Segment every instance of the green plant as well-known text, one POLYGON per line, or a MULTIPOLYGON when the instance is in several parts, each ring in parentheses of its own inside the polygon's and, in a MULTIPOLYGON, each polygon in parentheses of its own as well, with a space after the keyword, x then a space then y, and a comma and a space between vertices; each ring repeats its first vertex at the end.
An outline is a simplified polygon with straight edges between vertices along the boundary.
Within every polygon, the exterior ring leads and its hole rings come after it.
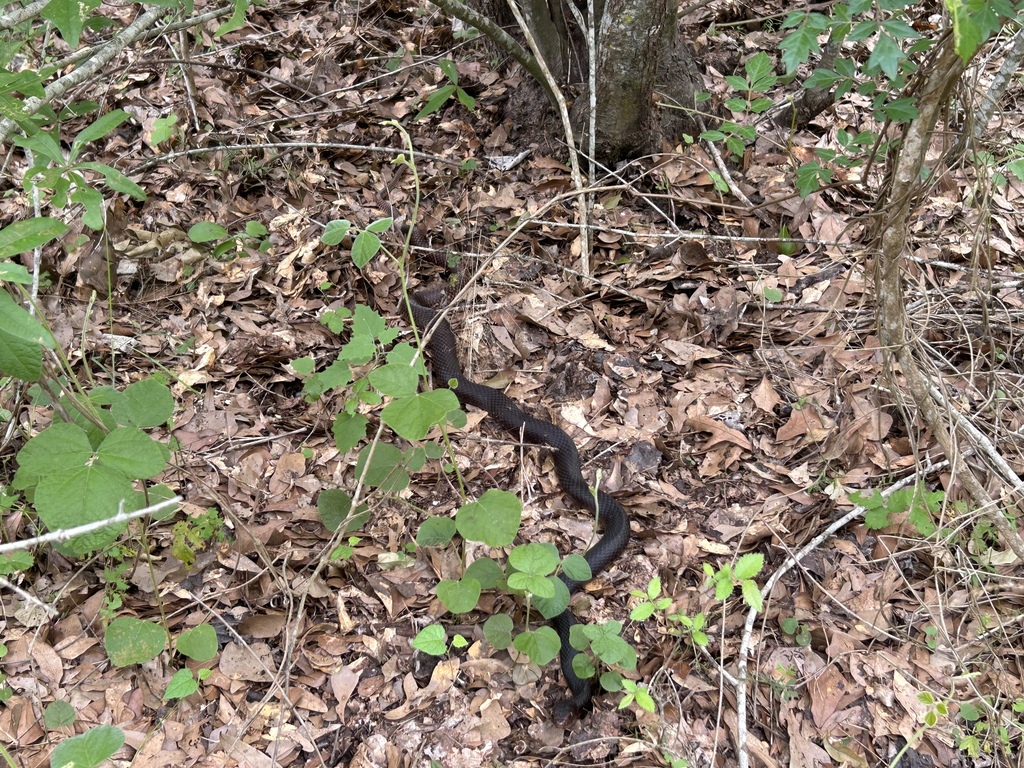
POLYGON ((796 684, 797 674, 795 667, 778 664, 777 663, 774 676, 769 679, 769 683, 774 693, 783 701, 789 701, 799 697, 800 693, 796 684))
POLYGON ((441 59, 438 63, 443 74, 449 82, 431 93, 425 100, 424 105, 413 119, 418 120, 436 112, 453 96, 469 111, 473 111, 476 105, 475 100, 462 88, 458 84, 458 71, 453 61, 441 59))
MULTIPOLYGON (((7 675, 0 671, 0 703, 4 703, 10 700, 14 692, 7 681, 7 675)), ((4 644, 0 643, 0 661, 8 654, 8 647, 4 644)))
MULTIPOLYGON (((89 183, 88 175, 97 174, 108 188, 140 200, 146 200, 143 189, 115 169, 105 164, 81 160, 81 155, 88 144, 109 134, 131 116, 122 110, 115 110, 98 118, 75 136, 66 154, 61 145, 60 125, 48 130, 38 128, 27 120, 21 127, 27 128, 25 136, 13 136, 14 143, 32 152, 34 164, 24 175, 23 184, 26 189, 34 188, 49 191, 51 204, 58 209, 63 209, 69 200, 84 206, 83 222, 92 229, 99 230, 103 227, 102 193, 89 183)), ((99 105, 88 105, 88 112, 96 110, 99 105)))
POLYGON ((891 524, 893 515, 908 513, 908 520, 922 537, 931 536, 937 529, 934 518, 945 500, 945 494, 942 490, 928 492, 918 485, 895 491, 884 497, 877 489, 869 496, 859 492, 850 493, 850 500, 865 507, 864 521, 867 528, 874 530, 883 529, 891 524))
MULTIPOLYGON (((726 77, 727 83, 738 95, 726 100, 725 106, 734 113, 756 115, 765 111, 774 104, 770 98, 756 95, 770 89, 777 81, 771 60, 763 50, 751 57, 744 65, 745 76, 731 75, 726 77)), ((755 141, 757 134, 754 124, 742 124, 734 120, 724 120, 716 129, 702 132, 698 138, 713 142, 722 141, 732 154, 738 157, 742 156, 748 143, 755 141)))
POLYGON ((794 617, 788 617, 780 619, 780 627, 785 635, 799 646, 804 647, 808 647, 811 642, 811 634, 807 627, 794 617))
MULTIPOLYGON (((898 124, 909 121, 917 115, 913 97, 907 93, 906 85, 935 43, 935 39, 921 36, 912 26, 907 12, 914 4, 904 0, 880 5, 869 0, 853 0, 830 6, 831 14, 797 11, 787 15, 782 27, 791 31, 780 43, 786 77, 790 77, 815 54, 821 53, 821 39, 833 50, 870 42, 868 57, 828 55, 804 83, 806 88, 833 89, 836 101, 852 93, 867 99, 877 121, 898 124)), ((834 148, 816 148, 816 158, 801 165, 796 171, 796 188, 803 197, 834 181, 834 168, 847 169, 862 166, 887 153, 891 141, 875 131, 852 133, 839 130, 834 148)), ((985 3, 968 0, 951 0, 945 6, 952 18, 956 49, 964 61, 968 61, 981 44, 1017 15, 1017 6, 1008 0, 985 3)))
POLYGON ((716 570, 708 563, 704 563, 703 570, 709 581, 714 587, 716 600, 723 602, 730 597, 736 587, 740 587, 743 600, 749 606, 760 612, 762 608, 763 602, 757 583, 753 580, 763 569, 764 557, 759 553, 749 553, 740 557, 734 565, 727 564, 716 570))
POLYGON ((188 236, 191 241, 196 244, 214 243, 213 258, 220 258, 243 247, 253 248, 264 254, 273 246, 267 238, 268 231, 263 224, 254 220, 246 222, 243 232, 230 233, 223 225, 212 222, 201 222, 194 225, 189 229, 188 236))
POLYGON ((205 549, 208 544, 212 542, 220 543, 226 541, 226 536, 223 517, 217 509, 210 508, 195 516, 176 522, 172 530, 173 539, 171 550, 172 555, 180 560, 187 568, 191 568, 195 562, 196 553, 205 549))

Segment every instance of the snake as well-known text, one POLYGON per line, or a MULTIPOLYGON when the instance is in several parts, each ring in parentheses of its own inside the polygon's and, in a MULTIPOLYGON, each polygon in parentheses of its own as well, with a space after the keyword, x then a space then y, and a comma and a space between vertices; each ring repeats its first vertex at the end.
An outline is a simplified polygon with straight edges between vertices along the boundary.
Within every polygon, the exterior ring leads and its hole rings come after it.
MULTIPOLYGON (((593 579, 621 556, 629 541, 630 530, 627 512, 614 497, 600 489, 592 490, 582 474, 579 452, 573 440, 560 428, 549 421, 531 416, 505 393, 476 382, 465 375, 459 363, 457 339, 450 323, 435 309, 446 297, 442 289, 416 291, 409 297, 408 308, 412 320, 422 334, 429 334, 426 348, 434 379, 450 387, 463 407, 473 406, 483 411, 515 439, 544 446, 551 451, 559 488, 581 508, 587 510, 602 528, 602 536, 584 555, 593 579)), ((593 681, 577 676, 572 661, 579 652, 570 645, 570 629, 578 622, 568 606, 549 621, 560 639, 560 667, 570 692, 569 696, 555 703, 553 713, 555 722, 566 724, 592 710, 595 692, 593 681)), ((572 596, 588 582, 574 579, 560 571, 559 577, 572 596)), ((412 244, 420 248, 429 248, 426 237, 414 227, 409 237, 412 244)), ((431 261, 444 264, 444 260, 432 256, 431 261)))

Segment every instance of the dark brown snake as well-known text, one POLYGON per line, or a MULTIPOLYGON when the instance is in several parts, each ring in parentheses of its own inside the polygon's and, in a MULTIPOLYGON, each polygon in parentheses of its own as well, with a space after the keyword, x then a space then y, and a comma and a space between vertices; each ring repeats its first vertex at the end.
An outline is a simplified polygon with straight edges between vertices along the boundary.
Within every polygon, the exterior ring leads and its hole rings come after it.
MULTIPOLYGON (((457 354, 457 340, 447 319, 439 319, 434 307, 444 298, 439 290, 419 291, 411 297, 409 309, 413 321, 422 334, 433 330, 427 345, 435 381, 456 383, 453 391, 463 407, 471 405, 484 411, 516 440, 547 446, 552 452, 559 487, 581 507, 589 511, 603 527, 603 536, 584 555, 593 577, 602 572, 622 554, 629 540, 629 524, 626 512, 616 499, 599 489, 595 493, 583 478, 578 451, 573 440, 562 430, 550 422, 529 416, 510 398, 502 392, 472 381, 462 373, 457 354)), ((569 644, 570 630, 577 621, 568 607, 550 621, 560 640, 560 665, 571 694, 570 698, 556 703, 554 710, 555 721, 564 723, 591 710, 594 692, 591 680, 580 678, 573 668, 572 661, 579 652, 569 644)), ((423 235, 414 228, 408 235, 411 244, 435 254, 427 258, 436 263, 445 264, 443 254, 438 258, 423 235)), ((587 582, 573 580, 561 572, 560 577, 572 596, 587 582)), ((391 216, 393 209, 382 192, 377 195, 378 205, 391 216)))

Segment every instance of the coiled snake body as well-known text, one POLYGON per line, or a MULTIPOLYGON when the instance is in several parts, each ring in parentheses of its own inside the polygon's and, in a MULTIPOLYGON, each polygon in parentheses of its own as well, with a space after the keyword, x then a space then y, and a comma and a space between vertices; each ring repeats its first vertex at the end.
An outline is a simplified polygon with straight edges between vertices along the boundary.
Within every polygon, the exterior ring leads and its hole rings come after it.
MULTIPOLYGON (((629 523, 625 510, 613 497, 598 489, 595 495, 581 473, 579 454, 573 440, 563 431, 550 422, 529 416, 504 393, 472 381, 463 374, 457 356, 457 341, 449 323, 443 318, 436 323, 427 345, 435 378, 446 384, 453 380, 457 383, 454 392, 463 407, 471 405, 484 411, 516 439, 547 446, 551 449, 560 488, 578 504, 596 517, 604 530, 600 540, 584 554, 594 577, 620 556, 629 541, 629 523)), ((591 710, 593 692, 591 680, 578 677, 571 663, 578 652, 569 643, 570 628, 577 622, 569 607, 550 621, 561 641, 560 665, 572 698, 558 703, 555 708, 555 720, 563 722, 591 710)), ((437 319, 437 312, 427 304, 436 304, 436 292, 421 292, 410 301, 411 316, 421 332, 427 332, 437 319)), ((571 596, 586 583, 569 578, 563 572, 560 576, 571 596)))

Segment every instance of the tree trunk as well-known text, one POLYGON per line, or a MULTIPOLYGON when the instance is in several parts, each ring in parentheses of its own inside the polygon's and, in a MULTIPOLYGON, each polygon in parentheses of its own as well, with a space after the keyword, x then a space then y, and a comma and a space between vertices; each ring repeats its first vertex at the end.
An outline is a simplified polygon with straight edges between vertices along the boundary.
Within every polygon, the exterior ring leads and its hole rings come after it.
POLYGON ((598 33, 596 150, 607 161, 616 161, 648 151, 655 131, 652 119, 653 93, 661 59, 672 50, 675 33, 675 4, 669 0, 608 0, 598 33))

